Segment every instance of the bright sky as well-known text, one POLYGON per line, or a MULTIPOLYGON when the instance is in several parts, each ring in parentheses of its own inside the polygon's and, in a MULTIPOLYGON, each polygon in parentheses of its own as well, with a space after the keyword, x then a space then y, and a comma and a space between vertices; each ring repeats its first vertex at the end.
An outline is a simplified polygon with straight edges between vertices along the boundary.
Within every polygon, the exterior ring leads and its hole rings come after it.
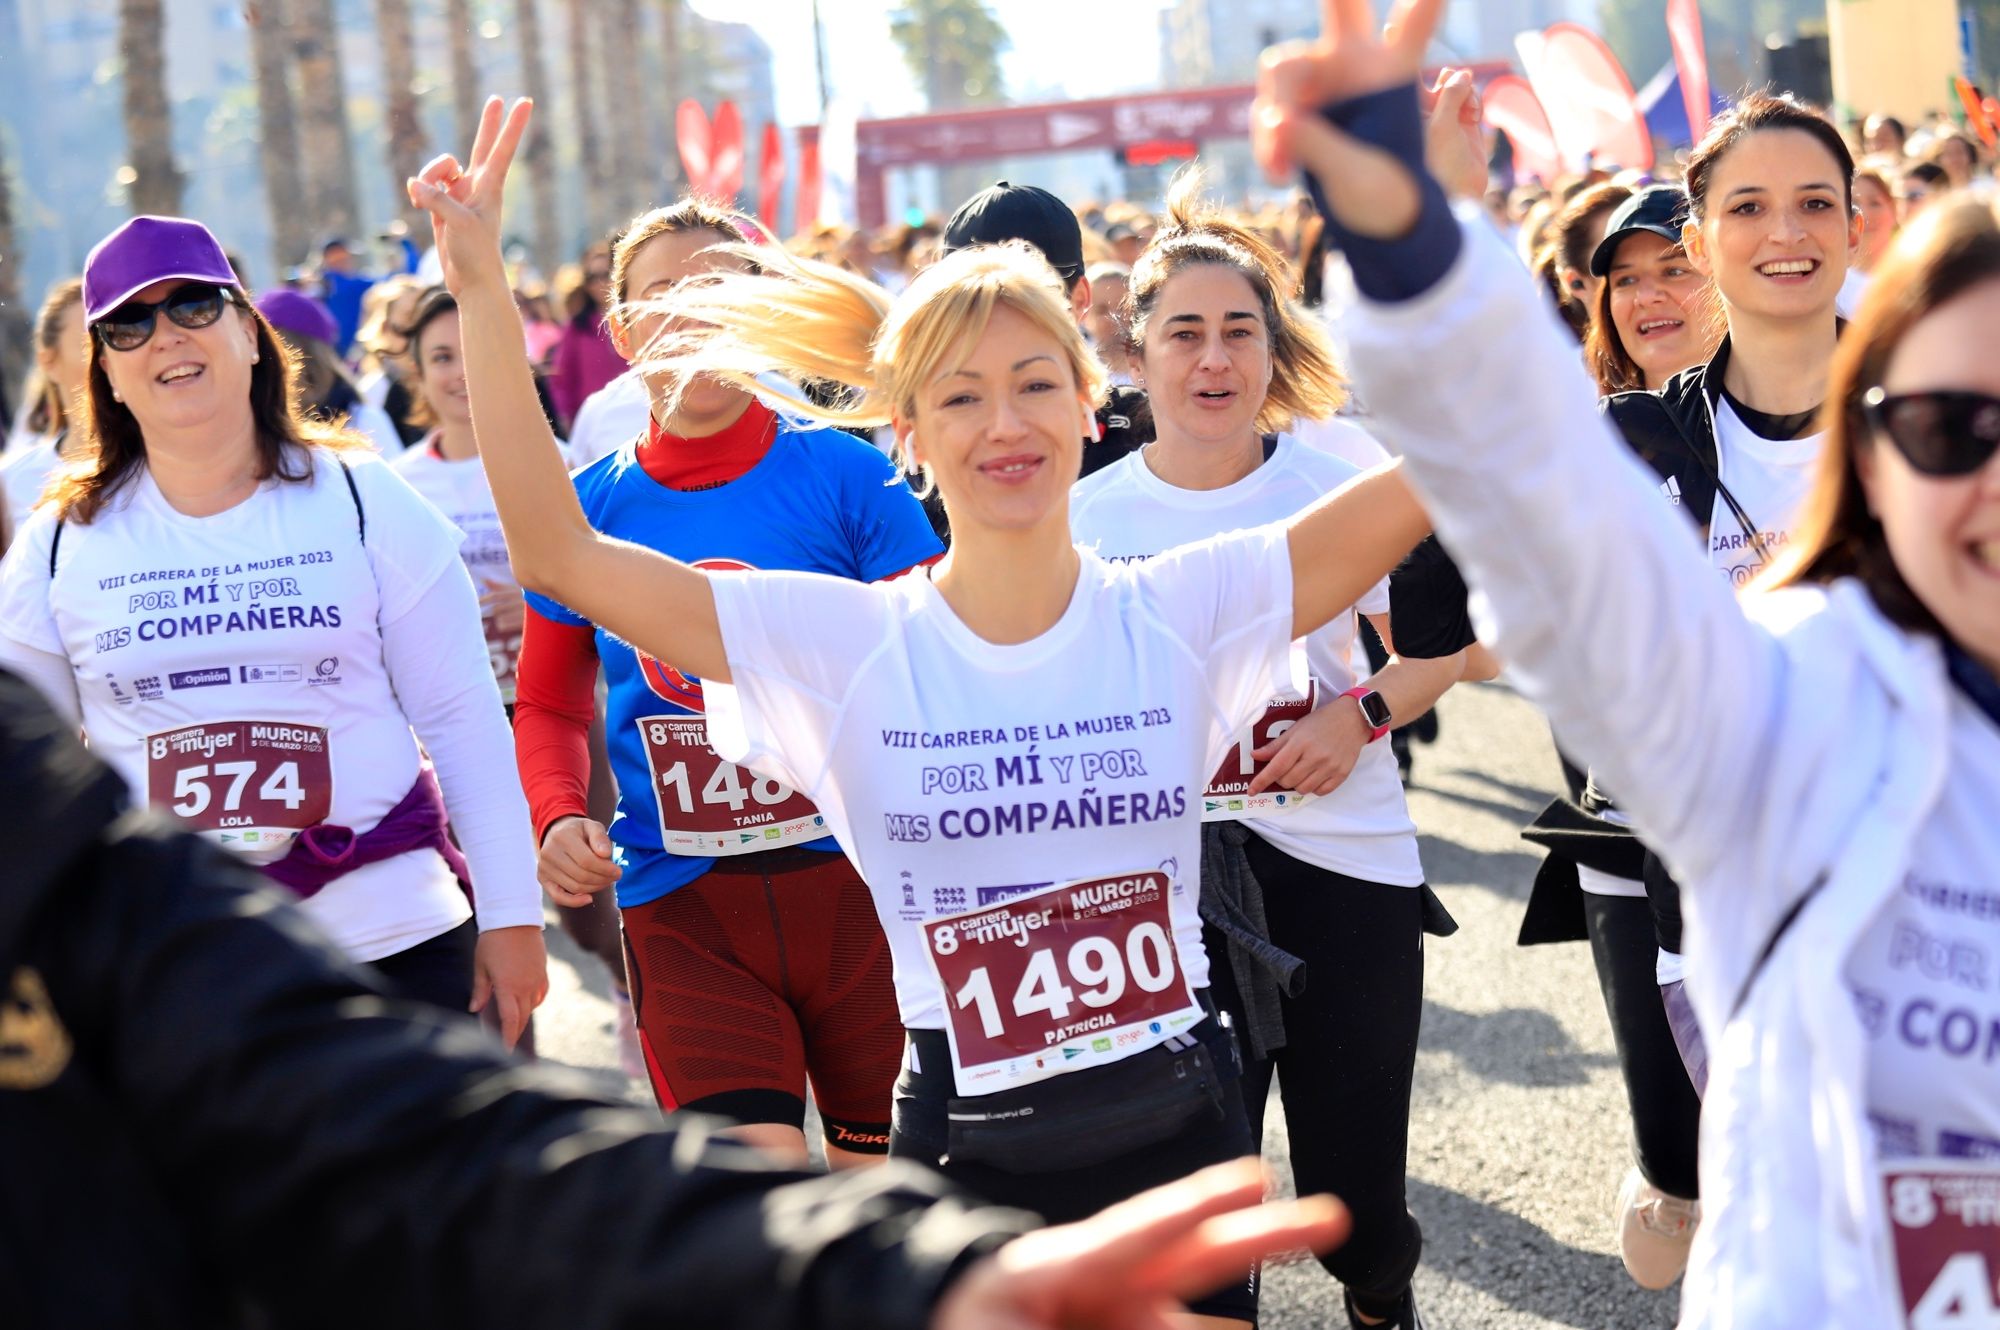
MULTIPOLYGON (((987 0, 1012 40, 1002 65, 1009 95, 1015 101, 1098 96, 1159 85, 1158 16, 1170 0, 987 0)), ((849 101, 862 116, 910 115, 925 110, 921 94, 889 32, 889 17, 901 0, 820 0, 832 97, 849 101)), ((708 17, 751 24, 773 49, 779 120, 789 124, 809 124, 820 118, 811 24, 812 0, 692 0, 692 8, 708 17)))

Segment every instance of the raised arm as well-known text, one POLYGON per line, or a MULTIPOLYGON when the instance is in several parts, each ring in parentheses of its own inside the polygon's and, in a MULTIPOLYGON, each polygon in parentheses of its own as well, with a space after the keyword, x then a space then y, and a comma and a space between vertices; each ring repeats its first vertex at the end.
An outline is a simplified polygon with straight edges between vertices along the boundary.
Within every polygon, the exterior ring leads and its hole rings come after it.
POLYGON ((1429 519, 1401 473, 1401 463, 1392 461, 1362 474, 1291 518, 1288 535, 1293 577, 1294 637, 1304 637, 1357 603, 1368 590, 1389 574, 1430 531, 1429 519))
POLYGON ((506 537, 513 572, 523 587, 555 599, 640 649, 691 674, 726 683, 730 674, 707 576, 659 553, 602 536, 591 528, 577 499, 541 407, 524 349, 525 337, 508 282, 501 247, 501 201, 509 166, 531 118, 531 102, 520 101, 504 114, 500 98, 487 100, 469 163, 463 167, 449 154, 433 160, 409 185, 411 201, 430 213, 447 284, 461 305, 466 377, 477 439, 506 537))
POLYGON ((1327 34, 1318 45, 1266 58, 1257 123, 1265 166, 1305 165, 1364 296, 1349 325, 1355 372, 1385 432, 1398 442, 1443 538, 1490 611, 1494 642, 1526 694, 1546 710, 1568 749, 1588 760, 1686 881, 1744 842, 1745 819, 1756 806, 1787 663, 1774 638, 1751 624, 1641 467, 1607 429, 1574 355, 1502 244, 1482 225, 1460 226, 1424 166, 1414 69, 1441 2, 1421 0, 1399 7, 1403 28, 1378 40, 1367 28, 1367 3, 1328 0, 1327 34))

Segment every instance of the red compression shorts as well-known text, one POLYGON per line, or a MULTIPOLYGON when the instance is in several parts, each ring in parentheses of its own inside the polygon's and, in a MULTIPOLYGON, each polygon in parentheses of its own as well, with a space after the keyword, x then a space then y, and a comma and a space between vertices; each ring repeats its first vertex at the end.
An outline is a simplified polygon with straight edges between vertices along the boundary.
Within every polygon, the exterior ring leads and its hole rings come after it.
POLYGON ((633 1005, 653 1089, 663 1110, 693 1109, 748 1123, 780 1123, 803 1128, 808 1076, 829 1144, 858 1153, 887 1153, 893 1089, 901 1062, 902 1032, 893 990, 889 949, 867 888, 843 854, 791 848, 719 860, 704 876, 653 901, 622 910, 633 1005))

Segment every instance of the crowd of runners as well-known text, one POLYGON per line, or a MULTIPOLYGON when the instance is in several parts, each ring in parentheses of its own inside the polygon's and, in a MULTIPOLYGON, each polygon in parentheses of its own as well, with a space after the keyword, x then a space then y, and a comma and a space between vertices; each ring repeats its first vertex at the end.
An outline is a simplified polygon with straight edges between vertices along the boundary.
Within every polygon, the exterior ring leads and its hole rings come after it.
MULTIPOLYGON (((1975 1326, 2000 1316, 2000 952, 2000 239, 1988 153, 1960 130, 1875 117, 1844 129, 1791 96, 1745 93, 1674 168, 1493 190, 1469 73, 1418 74, 1439 3, 1419 0, 1381 35, 1359 0, 1329 4, 1323 40, 1266 56, 1253 132, 1261 164, 1304 185, 1296 207, 1231 212, 1188 170, 1152 214, 999 182, 938 224, 774 242, 717 202, 691 197, 644 212, 581 258, 563 319, 504 257, 501 193, 533 108, 490 102, 474 145, 409 182, 435 245, 378 281, 334 240, 321 279, 253 295, 214 230, 192 219, 134 217, 42 304, 33 389, 1 462, 0 661, 55 712, 9 682, 10 790, 95 845, 128 800, 227 852, 186 869, 235 893, 176 941, 222 989, 227 1076, 124 1066, 164 1052, 47 955, 61 893, 0 902, 0 973, 17 1011, 68 1023, 103 1104, 203 1123, 203 1151, 266 1134, 211 1096, 278 1092, 320 1175, 244 1145, 330 1215, 411 1181, 576 1218, 644 1193, 646 1169, 703 1187, 818 1186, 824 1234, 676 1248, 674 1276, 647 1283, 646 1261, 714 1216, 679 1199, 599 1277, 748 1324, 831 1323, 796 1271, 846 1242, 915 1253, 852 1311, 856 1324, 1137 1324, 1180 1302, 1204 1325, 1256 1323, 1259 1253, 1309 1244, 1342 1288, 1350 1325, 1421 1327, 1406 1153, 1428 938, 1458 927, 1428 885, 1403 788, 1427 714, 1453 685, 1504 675, 1549 716, 1565 790, 1522 834, 1544 850, 1520 943, 1589 942, 1628 1100, 1634 1161, 1609 1220, 1633 1280, 1682 1291, 1686 1326, 1975 1326), (533 1014, 548 992, 544 905, 607 969, 629 1068, 686 1141, 709 1130, 792 1172, 760 1173, 604 1117, 626 1146, 523 1183, 511 1153, 599 1113, 532 1080, 533 1014), (1342 1201, 1202 1227, 1257 1200, 1256 1174, 1190 1174, 1256 1153, 1276 1083, 1298 1192, 1342 1201), (518 1123, 444 1106, 517 1070, 518 1123), (113 776, 84 779, 43 729, 80 736, 113 776), (465 1012, 479 1013, 516 1060, 452 1042, 465 1012), (270 928, 249 866, 310 921, 270 928), (797 1184, 816 1148, 831 1169, 881 1175, 797 1184), (1077 1228, 1037 1247, 1016 1210, 1077 1228)), ((245 1232, 288 1213, 271 1197, 205 1208, 173 1193, 191 1146, 161 1165, 163 1199, 245 1232)), ((527 1234, 481 1233, 497 1287, 542 1306, 527 1234)), ((67 1053, 0 1064, 0 1095, 62 1086, 67 1053)), ((155 936, 81 888, 75 909, 137 948, 155 936)), ((179 1128, 146 1128, 130 1149, 180 1151, 179 1128)))

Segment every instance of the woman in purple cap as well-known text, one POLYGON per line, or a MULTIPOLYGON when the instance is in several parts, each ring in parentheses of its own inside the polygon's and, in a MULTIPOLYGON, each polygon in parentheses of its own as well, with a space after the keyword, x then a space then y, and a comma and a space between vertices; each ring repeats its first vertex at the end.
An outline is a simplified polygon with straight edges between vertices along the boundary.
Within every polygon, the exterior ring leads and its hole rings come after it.
POLYGON ((256 300, 256 309, 296 357, 304 410, 327 422, 344 423, 367 438, 386 456, 395 457, 405 445, 388 413, 367 401, 334 346, 340 332, 334 317, 323 302, 295 289, 279 288, 264 293, 256 300))
POLYGON ((294 408, 292 359, 245 299, 215 238, 194 221, 139 216, 99 243, 86 261, 83 302, 92 342, 76 450, 0 572, 0 661, 36 682, 147 801, 252 862, 302 897, 305 909, 356 959, 372 963, 402 995, 459 1010, 496 1003, 510 1043, 547 990, 539 892, 508 729, 487 661, 475 593, 457 553, 458 532, 356 438, 294 408))

